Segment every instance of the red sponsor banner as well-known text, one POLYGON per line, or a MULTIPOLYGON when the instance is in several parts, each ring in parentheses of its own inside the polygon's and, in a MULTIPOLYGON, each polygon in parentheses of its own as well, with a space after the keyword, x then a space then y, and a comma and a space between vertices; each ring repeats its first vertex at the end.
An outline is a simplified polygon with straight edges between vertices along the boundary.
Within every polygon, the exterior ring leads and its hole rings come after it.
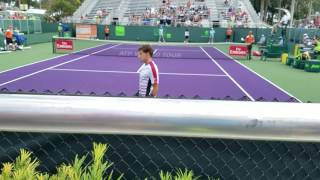
POLYGON ((231 45, 229 49, 229 55, 234 56, 247 56, 248 52, 248 48, 247 46, 239 45, 231 45))
POLYGON ((74 49, 73 40, 59 39, 57 39, 56 42, 56 49, 61 50, 72 50, 74 49))

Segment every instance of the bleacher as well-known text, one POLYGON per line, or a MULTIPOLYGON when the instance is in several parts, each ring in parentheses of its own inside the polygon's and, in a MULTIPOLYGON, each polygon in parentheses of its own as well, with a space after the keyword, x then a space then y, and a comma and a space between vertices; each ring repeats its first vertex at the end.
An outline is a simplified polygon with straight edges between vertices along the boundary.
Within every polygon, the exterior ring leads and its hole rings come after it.
MULTIPOLYGON (((98 23, 109 24, 114 19, 118 20, 118 23, 125 25, 129 24, 133 20, 130 18, 135 17, 140 19, 147 8, 153 8, 157 9, 161 7, 162 3, 162 0, 85 0, 80 8, 74 14, 73 19, 79 21, 83 23, 97 23, 96 19, 98 10, 103 10, 107 12, 107 16, 103 16, 102 20, 98 23)), ((193 5, 201 5, 205 4, 210 10, 210 15, 208 19, 210 26, 214 22, 218 22, 221 27, 227 27, 230 21, 230 17, 227 16, 227 8, 224 4, 224 0, 204 0, 200 1, 192 0, 193 5)), ((249 22, 257 22, 257 15, 249 1, 245 0, 236 1, 239 5, 243 10, 248 12, 249 22)), ((172 0, 171 4, 178 6, 183 6, 187 4, 189 0, 172 0)), ((251 23, 248 27, 254 27, 251 23)))

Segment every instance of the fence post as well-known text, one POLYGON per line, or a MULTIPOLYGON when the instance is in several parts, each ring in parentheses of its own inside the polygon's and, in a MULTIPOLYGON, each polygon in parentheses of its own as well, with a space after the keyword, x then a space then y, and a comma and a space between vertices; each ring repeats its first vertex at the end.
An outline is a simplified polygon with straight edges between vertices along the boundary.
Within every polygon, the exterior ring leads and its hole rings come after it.
POLYGON ((28 33, 26 34, 30 34, 29 25, 29 20, 27 20, 27 31, 28 33))

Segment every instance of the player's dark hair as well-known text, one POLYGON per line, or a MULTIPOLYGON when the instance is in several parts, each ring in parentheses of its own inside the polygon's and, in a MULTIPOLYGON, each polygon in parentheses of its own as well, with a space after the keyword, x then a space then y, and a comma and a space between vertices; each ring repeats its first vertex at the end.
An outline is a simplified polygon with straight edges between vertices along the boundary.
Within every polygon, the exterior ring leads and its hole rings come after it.
POLYGON ((142 45, 139 49, 139 51, 141 51, 145 53, 149 53, 152 58, 154 52, 153 48, 149 45, 142 45))

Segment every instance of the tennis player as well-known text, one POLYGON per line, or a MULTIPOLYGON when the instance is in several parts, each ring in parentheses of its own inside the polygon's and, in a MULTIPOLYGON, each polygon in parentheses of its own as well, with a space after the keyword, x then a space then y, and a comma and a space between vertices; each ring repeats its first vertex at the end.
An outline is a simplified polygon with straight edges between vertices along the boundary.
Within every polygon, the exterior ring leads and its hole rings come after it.
POLYGON ((139 48, 138 53, 138 57, 143 64, 138 71, 139 73, 139 90, 138 95, 141 97, 157 97, 159 88, 159 72, 157 66, 152 59, 154 51, 152 47, 149 45, 144 45, 139 48))

